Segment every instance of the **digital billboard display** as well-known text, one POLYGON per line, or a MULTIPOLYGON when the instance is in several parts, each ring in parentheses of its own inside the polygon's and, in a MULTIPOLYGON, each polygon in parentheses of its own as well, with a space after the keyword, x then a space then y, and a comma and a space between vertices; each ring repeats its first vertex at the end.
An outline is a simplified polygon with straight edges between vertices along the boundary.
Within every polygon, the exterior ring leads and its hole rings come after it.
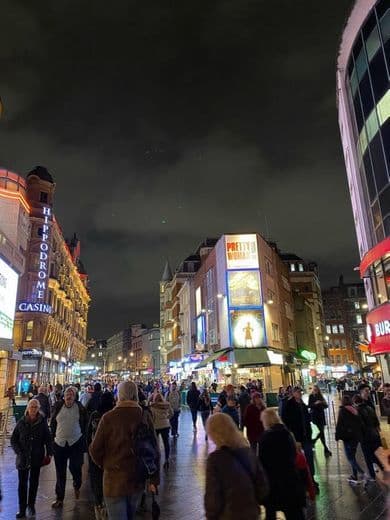
POLYGON ((196 333, 197 341, 197 345, 196 345, 198 349, 203 350, 204 344, 205 346, 205 323, 204 316, 202 315, 197 317, 196 321, 197 335, 196 333))
POLYGON ((257 238, 256 234, 244 234, 242 235, 225 235, 225 241, 226 255, 227 269, 246 269, 259 268, 259 264, 257 244, 257 238))
POLYGON ((12 339, 13 335, 13 330, 18 281, 18 274, 5 262, 0 257, 0 339, 12 339))
POLYGON ((263 346, 265 343, 265 330, 264 317, 262 311, 258 310, 230 310, 230 316, 231 336, 232 346, 237 347, 243 347, 250 348, 263 346))
POLYGON ((230 307, 247 307, 249 306, 258 307, 262 305, 262 300, 259 270, 247 270, 245 271, 228 271, 228 282, 229 304, 230 307))

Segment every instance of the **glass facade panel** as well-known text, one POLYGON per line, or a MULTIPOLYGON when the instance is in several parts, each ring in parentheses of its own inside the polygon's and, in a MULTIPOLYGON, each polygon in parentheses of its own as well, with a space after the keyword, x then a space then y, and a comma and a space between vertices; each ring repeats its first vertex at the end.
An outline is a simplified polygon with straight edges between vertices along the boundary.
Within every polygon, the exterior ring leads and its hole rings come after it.
POLYGON ((378 132, 379 128, 378 120, 376 110, 374 109, 369 116, 366 121, 366 126, 368 139, 369 143, 373 139, 377 132, 378 132))
POLYGON ((373 173, 370 156, 368 150, 363 159, 364 163, 365 175, 370 199, 371 203, 376 197, 377 193, 373 173))
POLYGON ((380 21, 380 25, 383 41, 386 42, 390 37, 390 9, 388 9, 381 19, 380 21))
POLYGON ((353 102, 355 115, 357 126, 358 132, 360 133, 364 125, 364 120, 362 111, 360 101, 359 93, 357 92, 353 99, 353 102))
POLYGON ((380 42, 379 33, 377 27, 375 26, 370 35, 367 39, 366 42, 366 49, 369 62, 370 62, 380 48, 380 42))
POLYGON ((362 48, 359 53, 355 61, 355 66, 357 73, 357 74, 359 81, 363 81, 362 80, 364 76, 367 71, 367 62, 364 49, 362 48))
POLYGON ((360 83, 359 88, 363 111, 365 118, 367 118, 371 112, 374 107, 374 101, 370 81, 368 74, 366 74, 360 83))
POLYGON ((354 96, 355 96, 358 86, 358 81, 355 68, 354 68, 350 77, 350 84, 353 97, 354 96))
POLYGON ((372 85, 375 101, 378 102, 382 98, 389 86, 387 71, 384 57, 382 49, 375 56, 371 62, 369 68, 372 81, 372 85))
POLYGON ((387 170, 386 165, 381 139, 379 134, 377 134, 369 145, 376 184, 377 188, 379 191, 387 185, 388 181, 387 170))
POLYGON ((381 99, 377 105, 377 108, 379 120, 379 124, 382 126, 390 117, 390 90, 388 90, 384 96, 381 99))
POLYGON ((384 216, 388 214, 390 214, 390 186, 389 186, 380 194, 379 199, 379 201, 382 215, 384 216))

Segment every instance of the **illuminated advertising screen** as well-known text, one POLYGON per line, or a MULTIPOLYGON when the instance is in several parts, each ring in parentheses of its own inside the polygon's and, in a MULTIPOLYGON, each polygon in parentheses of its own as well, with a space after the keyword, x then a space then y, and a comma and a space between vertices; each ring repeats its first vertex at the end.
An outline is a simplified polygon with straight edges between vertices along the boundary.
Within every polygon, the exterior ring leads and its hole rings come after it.
POLYGON ((265 343, 265 330, 264 319, 262 311, 256 310, 249 310, 245 311, 237 310, 230 310, 230 321, 232 346, 237 347, 243 347, 250 348, 263 346, 265 343))
POLYGON ((0 258, 0 339, 12 339, 13 333, 14 317, 18 283, 18 274, 0 258))
POLYGON ((259 270, 249 270, 247 271, 228 271, 228 281, 229 303, 230 307, 247 307, 249 306, 258 307, 262 305, 262 300, 259 270))
POLYGON ((255 269, 259 268, 257 244, 257 238, 255 234, 245 234, 243 235, 226 235, 225 238, 227 269, 249 269, 253 268, 255 269))
POLYGON ((197 317, 196 321, 197 333, 197 348, 201 348, 202 350, 205 343, 205 325, 204 316, 202 315, 197 317))

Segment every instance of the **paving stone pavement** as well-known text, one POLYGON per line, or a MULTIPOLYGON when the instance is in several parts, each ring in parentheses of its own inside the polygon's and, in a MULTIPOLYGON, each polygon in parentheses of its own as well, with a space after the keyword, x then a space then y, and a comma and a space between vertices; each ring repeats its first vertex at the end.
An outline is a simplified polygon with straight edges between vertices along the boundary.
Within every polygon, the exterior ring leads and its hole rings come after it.
MULTIPOLYGON (((203 510, 203 496, 205 480, 205 463, 208 453, 214 449, 213 443, 205 441, 203 428, 199 417, 197 433, 193 434, 190 413, 184 409, 180 418, 180 435, 177 440, 171 439, 172 452, 170 469, 163 475, 158 499, 161 509, 161 520, 201 520, 205 518, 203 510)), ((366 489, 361 486, 352 486, 346 481, 351 472, 343 451, 342 444, 334 441, 334 429, 332 424, 326 431, 333 457, 325 459, 322 448, 317 442, 315 457, 317 477, 321 491, 314 506, 308 509, 308 519, 329 520, 382 520, 386 519, 384 491, 375 483, 366 489)), ((68 479, 65 503, 62 511, 53 511, 50 504, 54 498, 55 476, 54 462, 49 466, 42 468, 36 508, 37 512, 36 520, 92 520, 94 516, 90 490, 87 478, 87 464, 84 465, 84 481, 79 501, 74 499, 70 473, 68 479)), ((14 518, 18 509, 17 492, 17 472, 14 465, 15 457, 8 441, 4 454, 0 456, 0 469, 4 499, 0 519, 9 520, 14 518)), ((137 520, 151 519, 149 499, 148 503, 149 511, 137 516, 137 520)), ((388 425, 383 426, 390 441, 390 432, 388 425)))

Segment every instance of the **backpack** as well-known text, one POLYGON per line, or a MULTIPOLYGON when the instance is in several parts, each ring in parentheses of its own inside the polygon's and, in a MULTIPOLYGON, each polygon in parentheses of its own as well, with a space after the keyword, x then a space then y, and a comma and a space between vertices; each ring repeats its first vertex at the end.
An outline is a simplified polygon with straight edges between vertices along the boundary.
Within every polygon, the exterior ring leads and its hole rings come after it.
POLYGON ((148 423, 147 415, 151 413, 144 409, 142 416, 141 421, 135 430, 133 436, 133 448, 132 452, 136 460, 135 465, 136 473, 136 477, 138 481, 143 483, 147 480, 151 478, 159 472, 160 460, 160 453, 154 428, 151 425, 151 419, 148 423))

